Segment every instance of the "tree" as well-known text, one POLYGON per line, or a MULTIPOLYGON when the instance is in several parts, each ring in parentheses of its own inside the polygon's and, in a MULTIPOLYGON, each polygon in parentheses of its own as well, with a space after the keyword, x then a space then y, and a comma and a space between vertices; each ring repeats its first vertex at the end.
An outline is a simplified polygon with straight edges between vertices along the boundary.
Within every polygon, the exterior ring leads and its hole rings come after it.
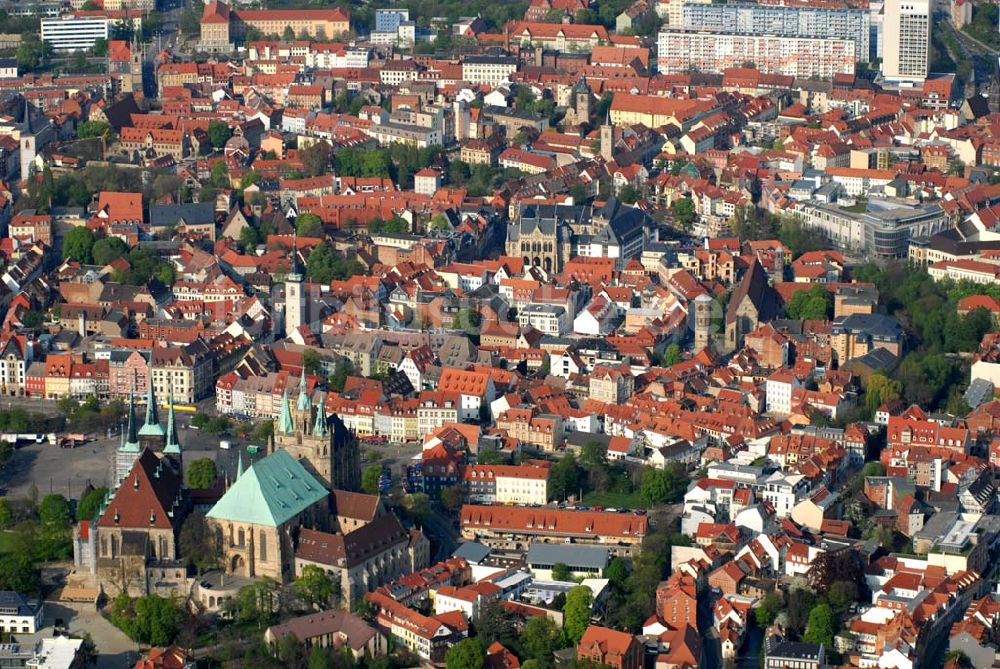
POLYGON ((19 70, 34 70, 40 67, 47 58, 51 52, 51 46, 47 43, 42 41, 37 33, 29 32, 23 35, 20 44, 16 51, 15 56, 19 70))
POLYGON ((307 669, 333 669, 333 659, 328 648, 316 644, 310 650, 307 663, 307 669))
POLYGON ((817 285, 807 290, 800 290, 795 293, 789 302, 787 309, 789 317, 798 320, 828 320, 833 309, 833 295, 821 285, 817 285))
POLYGON ((98 240, 93 244, 92 251, 93 262, 98 265, 103 266, 124 255, 128 252, 128 246, 119 237, 105 237, 98 240))
POLYGON ((213 187, 219 189, 228 188, 231 184, 228 165, 224 160, 217 160, 212 166, 210 172, 210 182, 213 187))
POLYGON ((403 505, 408 514, 419 521, 422 521, 431 515, 432 511, 429 496, 423 493, 412 493, 404 496, 403 501, 403 505))
POLYGON ((13 552, 3 555, 0 559, 0 589, 30 594, 36 594, 40 588, 40 575, 34 564, 34 560, 27 546, 20 546, 13 552))
POLYGON ((6 497, 0 497, 0 529, 6 529, 10 526, 13 519, 13 515, 8 501, 6 497))
POLYGON ((258 184, 263 180, 263 176, 258 172, 252 169, 249 169, 240 177, 240 188, 245 189, 253 185, 258 184))
POLYGON ((546 616, 538 616, 530 619, 525 625, 520 638, 521 654, 524 659, 545 662, 547 667, 551 660, 552 653, 559 648, 560 631, 554 622, 546 616))
POLYGON ((586 468, 598 467, 606 464, 607 460, 607 444, 599 440, 594 439, 586 441, 581 448, 580 455, 579 464, 586 468))
POLYGON ((827 648, 831 648, 833 643, 833 637, 836 631, 833 611, 829 604, 825 603, 820 603, 814 607, 810 613, 803 638, 804 641, 820 644, 824 644, 827 648))
POLYGON ((564 630, 569 640, 574 644, 579 642, 590 623, 593 601, 592 593, 588 587, 581 585, 568 590, 566 597, 566 604, 563 610, 564 614, 564 630))
POLYGON ((104 38, 97 38, 91 48, 91 54, 97 57, 103 57, 107 55, 108 51, 108 41, 104 38))
POLYGON ((291 25, 286 25, 283 31, 282 35, 282 39, 287 42, 296 40, 295 32, 291 25))
POLYGON ((329 606, 334 594, 334 583, 328 574, 321 568, 315 565, 305 565, 299 577, 295 579, 293 586, 300 597, 304 599, 313 607, 323 610, 329 606))
POLYGON ((338 260, 336 253, 331 245, 324 241, 314 247, 310 253, 306 262, 306 276, 316 282, 326 284, 333 280, 337 273, 336 271, 338 260))
POLYGON ((676 221, 683 230, 690 230, 697 217, 693 200, 689 197, 683 197, 676 200, 672 203, 671 208, 676 221))
POLYGON ((666 471, 652 467, 646 467, 643 471, 640 491, 640 495, 647 504, 651 506, 661 503, 667 500, 670 491, 669 490, 666 471))
POLYGON ((579 471, 575 456, 570 452, 568 452, 550 468, 548 479, 549 494, 552 499, 563 500, 568 496, 577 492, 579 481, 579 471))
POLYGON ((379 481, 382 475, 382 466, 377 464, 371 464, 363 471, 361 486, 363 491, 371 495, 375 495, 379 494, 379 481))
POLYGON ((209 525, 204 515, 198 512, 193 512, 186 517, 179 533, 179 541, 182 555, 201 572, 212 568, 218 565, 222 553, 221 538, 209 525))
POLYGON ((520 619, 514 614, 495 601, 492 601, 480 609, 478 617, 474 621, 476 636, 488 647, 494 642, 498 642, 509 648, 519 643, 520 625, 520 619))
POLYGON ((208 126, 207 133, 212 146, 217 149, 223 147, 232 135, 232 131, 226 122, 218 120, 212 120, 208 126))
POLYGON ((859 594, 863 597, 868 594, 865 590, 865 570, 863 562, 858 552, 853 550, 829 551, 821 553, 813 560, 807 575, 810 586, 821 596, 825 597, 834 583, 841 581, 845 581, 858 584, 860 590, 859 594))
POLYGON ((889 401, 899 399, 902 395, 902 385, 899 381, 889 378, 879 371, 870 375, 863 383, 865 394, 865 407, 869 416, 874 416, 879 407, 889 401))
POLYGON ((552 580, 559 581, 568 581, 572 580, 572 574, 569 568, 565 563, 560 562, 555 564, 554 564, 551 570, 551 574, 552 580))
POLYGON ((615 557, 611 561, 608 566, 605 573, 606 578, 610 581, 611 585, 619 589, 623 588, 629 573, 628 566, 625 560, 619 557, 615 557))
POLYGON ((346 384, 347 379, 353 372, 353 364, 351 360, 347 358, 341 358, 337 360, 334 371, 330 376, 328 380, 328 384, 329 388, 338 392, 342 392, 346 384))
POLYGON ((309 177, 318 176, 326 173, 330 166, 331 157, 333 153, 331 145, 325 141, 321 140, 299 151, 299 158, 303 165, 305 176, 309 177))
POLYGON ((846 612, 851 605, 857 601, 858 593, 858 588, 856 584, 848 581, 836 581, 831 586, 828 593, 828 600, 833 610, 840 614, 846 612))
POLYGON ((235 604, 237 619, 242 622, 254 622, 258 624, 258 629, 262 629, 272 618, 278 607, 277 588, 276 582, 272 579, 265 577, 258 581, 244 586, 238 591, 235 604))
POLYGON ((76 511, 76 517, 78 521, 94 519, 100 510, 102 504, 105 497, 109 491, 107 487, 99 487, 90 491, 79 501, 76 511))
POLYGON ((466 638, 449 648, 445 656, 446 669, 483 669, 486 661, 486 653, 482 641, 477 638, 466 638))
POLYGON ((111 622, 125 633, 129 638, 139 643, 162 646, 170 644, 178 633, 183 613, 173 600, 154 595, 147 595, 133 600, 124 592, 114 599, 110 617, 111 622))
POLYGON ((762 599, 758 607, 754 609, 754 613, 758 626, 765 628, 769 627, 774 621, 777 616, 785 607, 784 599, 780 591, 771 591, 762 599))
POLYGON ((81 139, 104 136, 110 133, 110 125, 102 121, 85 121, 78 126, 77 131, 77 136, 81 139))
POLYGON ((295 223, 296 229, 299 235, 305 237, 315 236, 322 233, 323 225, 322 219, 317 215, 309 212, 299 213, 296 218, 295 223))
POLYGON ((212 487, 218 477, 217 467, 213 458, 205 457, 193 461, 188 469, 187 476, 187 480, 189 487, 196 489, 206 489, 212 487))
POLYGON ((95 238, 92 231, 85 226, 76 226, 66 234, 63 241, 63 259, 72 259, 83 264, 89 264, 93 263, 92 249, 95 243, 95 238))
POLYGON ((676 343, 671 343, 666 349, 662 357, 661 366, 666 367, 670 367, 679 363, 682 359, 682 351, 680 346, 676 343))
POLYGON ((444 507, 450 511, 457 512, 463 504, 465 495, 462 485, 454 485, 446 488, 441 491, 441 502, 444 507))
POLYGON ((38 508, 39 522, 37 535, 33 548, 38 559, 43 560, 64 559, 72 554, 71 532, 72 512, 69 504, 65 497, 59 494, 50 494, 43 498, 38 508))

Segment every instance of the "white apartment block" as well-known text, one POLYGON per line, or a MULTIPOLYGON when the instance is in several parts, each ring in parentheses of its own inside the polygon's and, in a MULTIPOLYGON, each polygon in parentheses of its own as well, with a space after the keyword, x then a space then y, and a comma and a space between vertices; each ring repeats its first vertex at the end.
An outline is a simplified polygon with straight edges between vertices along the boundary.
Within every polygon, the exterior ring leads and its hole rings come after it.
POLYGON ((710 32, 689 32, 671 29, 660 31, 658 38, 658 68, 661 73, 673 73, 694 70, 721 74, 725 69, 745 63, 751 63, 762 72, 789 75, 798 78, 818 77, 828 79, 839 73, 854 74, 857 57, 855 43, 849 39, 786 37, 770 35, 747 35, 710 32))
POLYGON ((87 50, 92 48, 97 39, 107 40, 109 35, 109 23, 107 18, 90 16, 82 17, 75 17, 67 15, 59 18, 42 18, 41 23, 41 39, 50 44, 54 50, 61 51, 87 50))
POLYGON ((885 79, 891 82, 921 84, 927 75, 929 63, 930 31, 930 0, 886 0, 884 8, 883 38, 884 42, 882 71, 885 79))
POLYGON ((511 75, 517 70, 517 61, 514 57, 498 56, 468 56, 462 60, 462 77, 464 81, 476 84, 487 84, 494 88, 502 82, 510 79, 511 75))

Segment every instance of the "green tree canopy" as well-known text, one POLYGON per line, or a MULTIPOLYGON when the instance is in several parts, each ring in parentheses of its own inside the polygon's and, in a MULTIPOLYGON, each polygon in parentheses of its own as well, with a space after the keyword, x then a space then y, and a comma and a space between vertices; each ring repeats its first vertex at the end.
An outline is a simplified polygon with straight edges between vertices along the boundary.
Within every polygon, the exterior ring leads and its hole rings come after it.
POLYGON ((572 580, 572 573, 569 568, 565 563, 560 562, 553 565, 551 572, 552 579, 556 581, 567 581, 572 580))
POLYGON ((95 243, 95 238, 93 232, 85 226, 76 226, 66 234, 63 241, 63 259, 72 259, 83 264, 93 264, 93 259, 92 250, 95 243))
POLYGON ((187 482, 190 487, 196 489, 203 489, 210 488, 215 482, 218 476, 215 460, 209 457, 204 457, 193 461, 189 466, 187 474, 187 482))
POLYGON ((381 465, 376 464, 372 464, 367 466, 363 472, 361 486, 363 491, 371 495, 377 495, 379 492, 379 480, 383 472, 381 465))
POLYGON ((449 648, 445 656, 446 669, 484 669, 486 658, 486 652, 482 642, 477 638, 466 638, 449 648))
POLYGON ((803 637, 804 641, 823 644, 828 648, 832 648, 833 642, 833 637, 836 631, 835 620, 833 611, 830 605, 824 602, 817 605, 811 610, 803 637))
POLYGON ((564 609, 564 630, 569 640, 574 644, 579 642, 590 623, 593 603, 593 595, 588 587, 581 585, 568 590, 566 597, 566 603, 564 609))
POLYGON ((694 202, 690 197, 683 197, 674 201, 671 206, 671 210, 677 223, 682 230, 690 230, 697 218, 694 202))
POLYGON ((183 616, 182 611, 174 601, 155 595, 148 595, 132 600, 127 594, 123 593, 114 600, 110 620, 135 642, 159 646, 169 645, 178 633, 183 616))
POLYGON ((93 262, 98 265, 103 266, 124 255, 128 252, 128 246, 119 237, 105 237, 94 242, 92 249, 93 262))
POLYGON ((801 320, 828 320, 833 313, 833 296, 823 285, 817 285, 805 290, 796 291, 787 306, 787 313, 792 319, 801 320))
POLYGON ((329 607, 334 594, 334 583, 328 574, 321 568, 315 565, 305 565, 299 577, 294 580, 294 587, 299 596, 311 605, 322 610, 329 607))
POLYGON ((109 491, 107 487, 99 487, 90 491, 82 497, 77 506, 76 515, 78 521, 87 520, 92 520, 98 513, 105 497, 109 491))
POLYGON ((317 215, 309 212, 299 213, 296 218, 295 223, 296 229, 299 235, 305 237, 312 237, 322 233, 323 229, 323 224, 322 219, 317 215))
POLYGON ((212 120, 208 126, 207 133, 212 146, 217 149, 223 147, 232 135, 232 131, 227 122, 216 120, 212 120))
POLYGON ((217 566, 222 556, 222 548, 219 535, 212 530, 203 514, 199 512, 193 512, 186 517, 181 527, 179 538, 181 553, 188 561, 198 569, 199 573, 217 566))

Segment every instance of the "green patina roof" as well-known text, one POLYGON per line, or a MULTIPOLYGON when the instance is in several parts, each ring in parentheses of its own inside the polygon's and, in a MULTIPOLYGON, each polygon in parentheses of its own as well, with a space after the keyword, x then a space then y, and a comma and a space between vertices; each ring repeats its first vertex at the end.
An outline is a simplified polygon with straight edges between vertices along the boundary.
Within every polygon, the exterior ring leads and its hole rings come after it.
POLYGON ((297 411, 309 411, 311 408, 311 404, 307 390, 306 381, 306 375, 303 368, 303 371, 300 382, 299 394, 297 400, 297 411))
POLYGON ((243 522, 277 528, 314 504, 324 499, 330 493, 303 466, 283 449, 279 449, 265 458, 251 465, 234 483, 206 516, 210 518, 243 522))

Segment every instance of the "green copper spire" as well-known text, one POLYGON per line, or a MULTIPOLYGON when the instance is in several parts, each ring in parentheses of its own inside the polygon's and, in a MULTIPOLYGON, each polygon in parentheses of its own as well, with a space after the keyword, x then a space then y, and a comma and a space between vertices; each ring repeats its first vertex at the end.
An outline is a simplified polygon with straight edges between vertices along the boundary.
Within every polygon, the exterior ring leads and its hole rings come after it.
POLYGON ((287 386, 283 394, 277 429, 279 433, 288 434, 292 434, 294 431, 292 420, 287 388, 287 386))
POLYGON ((152 353, 151 353, 148 374, 149 381, 146 398, 146 405, 145 422, 139 432, 139 436, 160 437, 165 435, 164 428, 160 425, 153 384, 152 353))
POLYGON ((172 388, 172 380, 169 384, 168 401, 168 417, 164 453, 171 454, 181 454, 181 448, 177 438, 175 423, 174 406, 172 388))
MULTIPOLYGON (((307 389, 306 374, 304 368, 300 379, 299 390, 296 407, 299 412, 307 412, 311 409, 311 405, 307 389)), ((307 426, 303 425, 303 432, 306 427, 307 426)))
POLYGON ((320 437, 324 437, 328 436, 329 432, 322 393, 318 398, 316 416, 312 432, 313 436, 320 437))
POLYGON ((240 477, 244 470, 242 455, 242 449, 238 453, 238 460, 236 474, 236 480, 238 481, 240 477))

